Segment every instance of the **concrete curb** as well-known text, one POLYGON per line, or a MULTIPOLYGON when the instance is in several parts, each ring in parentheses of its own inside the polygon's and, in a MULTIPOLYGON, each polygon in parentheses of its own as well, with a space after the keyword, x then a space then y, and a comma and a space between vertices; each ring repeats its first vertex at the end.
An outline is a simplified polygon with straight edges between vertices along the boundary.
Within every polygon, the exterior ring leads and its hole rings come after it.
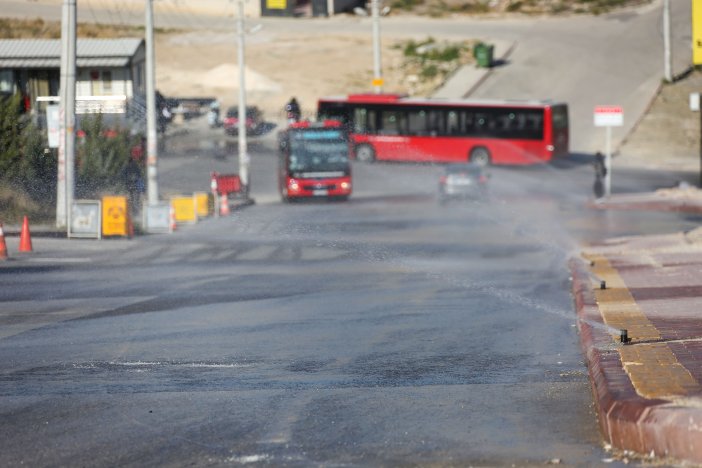
POLYGON ((671 198, 658 195, 654 193, 621 194, 613 195, 608 199, 606 198, 588 201, 586 205, 588 208, 600 210, 631 210, 654 211, 666 211, 690 213, 702 213, 702 199, 671 198))
POLYGON ((669 457, 694 463, 702 463, 702 409, 658 399, 646 399, 637 394, 627 374, 624 370, 618 350, 612 336, 596 324, 604 323, 594 296, 592 282, 584 260, 571 258, 569 265, 572 276, 572 287, 582 348, 585 355, 599 422, 602 434, 606 441, 617 449, 633 451, 646 456, 669 457))

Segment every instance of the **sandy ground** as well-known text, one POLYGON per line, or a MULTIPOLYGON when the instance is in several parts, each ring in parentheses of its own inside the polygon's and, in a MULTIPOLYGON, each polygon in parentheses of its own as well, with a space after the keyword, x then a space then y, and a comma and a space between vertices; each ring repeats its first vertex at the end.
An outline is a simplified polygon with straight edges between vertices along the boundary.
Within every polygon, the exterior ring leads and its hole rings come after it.
MULTIPOLYGON (((269 119, 283 118, 282 108, 292 95, 301 103, 304 115, 313 115, 318 97, 370 91, 373 72, 371 36, 365 38, 356 36, 280 35, 263 35, 247 39, 245 60, 246 66, 245 76, 248 102, 263 109, 269 119)), ((167 96, 215 96, 224 106, 235 105, 238 101, 239 77, 236 39, 234 34, 208 33, 160 34, 156 44, 157 68, 157 88, 167 96)), ((406 92, 413 89, 400 67, 402 61, 402 51, 396 47, 400 41, 389 38, 382 42, 383 73, 387 92, 406 92)))
POLYGON ((690 111, 690 93, 699 93, 702 89, 702 72, 696 71, 674 83, 662 85, 659 94, 652 103, 648 111, 619 149, 618 163, 633 166, 656 168, 672 171, 700 172, 700 157, 701 113, 690 111))

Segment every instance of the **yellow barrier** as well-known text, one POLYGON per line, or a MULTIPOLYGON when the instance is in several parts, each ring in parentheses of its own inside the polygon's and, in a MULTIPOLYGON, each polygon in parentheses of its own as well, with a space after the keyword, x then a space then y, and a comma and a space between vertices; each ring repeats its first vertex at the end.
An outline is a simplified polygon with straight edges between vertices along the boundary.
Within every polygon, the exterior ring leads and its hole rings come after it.
POLYGON ((197 217, 206 217, 211 215, 210 206, 210 194, 206 192, 195 192, 193 196, 196 207, 197 217))
POLYGON ((130 236, 128 205, 126 196, 104 196, 102 199, 102 236, 130 236))
POLYGON ((194 198, 191 196, 171 197, 171 205, 174 210, 176 223, 195 223, 198 219, 197 207, 194 198))

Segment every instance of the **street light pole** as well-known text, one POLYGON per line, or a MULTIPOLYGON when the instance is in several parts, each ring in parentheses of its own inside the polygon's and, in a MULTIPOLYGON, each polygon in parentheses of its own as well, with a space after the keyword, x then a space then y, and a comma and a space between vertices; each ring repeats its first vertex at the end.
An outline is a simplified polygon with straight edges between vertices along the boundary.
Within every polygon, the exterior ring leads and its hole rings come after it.
POLYGON ((146 54, 146 109, 147 131, 147 158, 146 162, 147 176, 147 197, 148 205, 152 206, 157 204, 159 200, 159 194, 157 172, 158 153, 157 116, 156 102, 155 69, 154 32, 153 17, 153 0, 147 0, 145 16, 146 54))
POLYGON ((380 33, 380 23, 379 0, 372 0, 371 3, 372 25, 373 37, 373 51, 374 69, 373 86, 376 94, 382 93, 382 89, 383 83, 381 66, 380 33))
POLYGON ((663 29, 664 51, 664 78, 669 83, 673 81, 672 64, 671 41, 671 30, 670 7, 670 0, 663 0, 663 29))
POLYGON ((239 78, 238 128, 238 146, 239 168, 239 174, 242 186, 242 193, 245 199, 248 200, 250 187, 249 178, 249 157, 247 151, 246 126, 246 98, 245 75, 245 56, 244 58, 245 44, 244 9, 244 0, 238 0, 238 56, 239 78))
POLYGON ((57 182, 56 228, 65 228, 70 226, 70 211, 72 207, 74 194, 75 129, 76 60, 76 0, 64 0, 62 8, 61 68, 60 73, 59 132, 59 148, 57 182))

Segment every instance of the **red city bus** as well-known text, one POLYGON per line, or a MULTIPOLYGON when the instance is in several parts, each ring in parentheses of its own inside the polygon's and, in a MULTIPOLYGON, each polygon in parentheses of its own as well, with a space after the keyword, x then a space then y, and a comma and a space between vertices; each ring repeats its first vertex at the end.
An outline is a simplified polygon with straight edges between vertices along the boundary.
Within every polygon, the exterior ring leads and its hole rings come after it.
POLYGON ((352 156, 361 161, 379 160, 425 162, 460 162, 471 161, 478 164, 506 164, 521 165, 548 162, 554 158, 569 155, 569 129, 567 104, 548 101, 493 101, 420 99, 391 94, 358 94, 345 97, 321 98, 318 103, 318 115, 320 119, 328 118, 342 121, 348 128, 353 149, 352 156))
POLYGON ((318 123, 312 123, 307 121, 291 123, 287 129, 279 134, 280 153, 279 164, 279 190, 283 201, 305 198, 321 197, 345 200, 351 195, 352 189, 351 167, 349 159, 350 147, 347 132, 340 121, 328 120, 318 123))

